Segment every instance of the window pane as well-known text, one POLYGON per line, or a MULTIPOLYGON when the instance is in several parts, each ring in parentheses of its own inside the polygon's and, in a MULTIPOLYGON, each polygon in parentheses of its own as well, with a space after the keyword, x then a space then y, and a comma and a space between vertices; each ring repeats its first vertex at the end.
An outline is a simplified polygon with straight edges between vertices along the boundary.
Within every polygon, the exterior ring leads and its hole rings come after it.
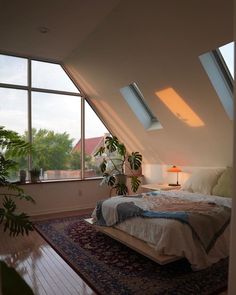
POLYGON ((234 42, 231 42, 219 48, 220 51, 229 70, 233 78, 234 78, 234 42))
POLYGON ((99 157, 94 158, 94 153, 96 152, 99 147, 104 145, 104 140, 107 135, 109 135, 109 131, 107 129, 90 106, 86 101, 85 104, 85 177, 93 177, 102 176, 102 174, 99 168, 100 162, 101 164, 101 159, 99 159, 99 157))
POLYGON ((81 135, 81 129, 80 125, 81 115, 81 97, 76 97, 63 95, 49 94, 34 92, 32 94, 32 115, 33 137, 35 152, 33 156, 33 167, 41 168, 44 172, 44 179, 63 179, 80 178, 80 165, 74 165, 73 149, 80 139, 81 135))
POLYGON ((34 87, 55 90, 65 91, 79 93, 79 91, 75 86, 71 80, 60 65, 51 63, 36 61, 32 61, 32 86, 34 87))
POLYGON ((27 59, 23 58, 21 58, 5 55, 0 54, 0 83, 4 83, 18 85, 22 85, 26 86, 27 84, 27 59))
MULTIPOLYGON (((26 140, 27 122, 27 91, 2 88, 0 88, 0 125, 6 127, 6 129, 12 130, 18 133, 26 140)), ((17 159, 13 159, 20 163, 19 164, 18 170, 22 169, 27 170, 27 158, 23 158, 17 159)), ((10 176, 10 181, 15 181, 19 179, 19 175, 18 171, 16 172, 12 172, 10 176)))

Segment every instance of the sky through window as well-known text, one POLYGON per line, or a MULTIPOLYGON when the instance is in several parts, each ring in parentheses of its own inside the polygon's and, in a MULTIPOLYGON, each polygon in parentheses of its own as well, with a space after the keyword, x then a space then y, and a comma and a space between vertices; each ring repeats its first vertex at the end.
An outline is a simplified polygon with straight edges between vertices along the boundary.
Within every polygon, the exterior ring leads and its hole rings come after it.
POLYGON ((220 47, 219 48, 220 52, 230 72, 232 77, 234 78, 234 42, 232 42, 220 47))

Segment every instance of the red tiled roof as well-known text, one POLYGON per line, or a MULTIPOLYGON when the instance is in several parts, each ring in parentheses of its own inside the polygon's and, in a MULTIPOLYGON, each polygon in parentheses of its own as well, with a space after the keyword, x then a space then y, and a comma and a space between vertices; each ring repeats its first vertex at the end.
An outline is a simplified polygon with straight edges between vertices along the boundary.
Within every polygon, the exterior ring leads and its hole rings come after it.
MULTIPOLYGON (((104 137, 102 135, 101 137, 97 137, 89 138, 85 139, 85 153, 88 155, 93 155, 96 151, 99 146, 103 144, 104 137)), ((82 150, 81 149, 81 145, 80 144, 81 140, 80 139, 73 149, 73 152, 82 150)))

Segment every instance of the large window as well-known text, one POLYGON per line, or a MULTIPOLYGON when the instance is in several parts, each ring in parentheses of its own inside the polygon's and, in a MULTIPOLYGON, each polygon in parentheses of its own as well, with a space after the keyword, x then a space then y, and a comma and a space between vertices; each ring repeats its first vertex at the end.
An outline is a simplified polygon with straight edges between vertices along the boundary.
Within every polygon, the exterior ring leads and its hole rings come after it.
POLYGON ((76 96, 43 93, 37 92, 32 92, 32 138, 35 149, 32 159, 33 166, 39 167, 44 170, 44 179, 59 179, 80 177, 80 169, 71 165, 72 149, 78 139, 81 138, 81 98, 76 96))
MULTIPOLYGON (((28 95, 26 90, 14 89, 0 87, 0 125, 5 126, 9 129, 14 131, 18 133, 23 137, 27 128, 27 95, 28 95)), ((27 170, 27 157, 22 159, 17 159, 20 161, 20 165, 21 169, 27 170)), ((18 173, 11 172, 11 180, 16 181, 18 178, 18 173)))
MULTIPOLYGON (((33 143, 34 150, 31 156, 27 159, 17 159, 19 163, 19 169, 29 170, 33 168, 38 168, 41 172, 41 179, 46 180, 74 179, 100 176, 99 164, 99 159, 94 159, 94 154, 104 141, 105 136, 109 133, 82 93, 59 64, 33 60, 23 58, 4 55, 0 55, 0 125, 17 132, 25 139, 33 143)), ((14 174, 11 177, 12 180, 17 180, 18 175, 14 174)))
POLYGON ((101 163, 102 159, 103 158, 97 157, 93 157, 93 155, 97 149, 104 145, 105 139, 106 136, 109 135, 109 132, 104 125, 97 116, 96 114, 87 102, 85 102, 85 176, 89 177, 94 175, 99 176, 103 176, 99 167, 101 163))

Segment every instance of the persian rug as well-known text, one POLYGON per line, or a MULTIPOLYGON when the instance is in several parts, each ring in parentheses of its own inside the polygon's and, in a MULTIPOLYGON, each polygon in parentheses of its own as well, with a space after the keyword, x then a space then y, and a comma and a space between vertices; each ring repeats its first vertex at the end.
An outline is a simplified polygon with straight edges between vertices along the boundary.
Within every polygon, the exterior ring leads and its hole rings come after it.
POLYGON ((189 295, 193 294, 204 295, 217 294, 221 291, 226 289, 227 283, 228 259, 222 260, 208 268, 197 272, 192 271, 189 263, 184 259, 162 266, 134 251, 124 245, 97 231, 83 220, 89 216, 77 216, 75 217, 60 218, 37 222, 34 223, 37 230, 75 271, 99 294, 104 295, 168 295, 189 295))

